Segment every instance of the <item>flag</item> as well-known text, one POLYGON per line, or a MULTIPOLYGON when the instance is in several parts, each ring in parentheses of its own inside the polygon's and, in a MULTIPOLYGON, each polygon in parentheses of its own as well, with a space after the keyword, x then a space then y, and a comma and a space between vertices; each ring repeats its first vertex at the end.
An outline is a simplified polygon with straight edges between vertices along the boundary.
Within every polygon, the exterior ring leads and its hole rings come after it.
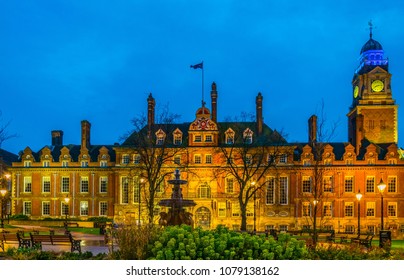
POLYGON ((203 69, 203 62, 201 62, 201 63, 189 66, 194 69, 199 69, 197 68, 203 69))

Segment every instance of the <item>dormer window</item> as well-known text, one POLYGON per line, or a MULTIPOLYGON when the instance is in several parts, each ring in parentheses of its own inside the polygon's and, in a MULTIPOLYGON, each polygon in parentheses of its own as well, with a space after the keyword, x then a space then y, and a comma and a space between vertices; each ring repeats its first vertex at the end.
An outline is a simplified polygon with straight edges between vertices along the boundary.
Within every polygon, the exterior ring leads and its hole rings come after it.
POLYGON ((87 160, 83 160, 82 162, 81 160, 81 167, 88 167, 88 161, 87 160))
POLYGON ((202 142, 202 135, 195 135, 194 140, 194 142, 202 142))
POLYGON ((129 164, 130 158, 128 154, 124 154, 122 157, 122 163, 125 164, 129 164))
POLYGON ((136 164, 140 164, 141 158, 139 154, 135 154, 133 157, 133 163, 136 164))
POLYGON ((205 142, 212 142, 213 140, 213 139, 212 135, 208 134, 210 135, 206 135, 205 138, 205 142))
POLYGON ((225 133, 225 143, 228 144, 234 144, 234 140, 235 134, 233 130, 229 128, 225 133))
POLYGON ((247 128, 243 133, 243 137, 245 145, 246 144, 252 144, 253 140, 253 133, 251 129, 247 128))
POLYGON ((156 145, 163 145, 164 143, 165 137, 166 135, 162 129, 159 129, 156 133, 156 145))
POLYGON ((173 141, 174 145, 181 145, 182 143, 182 132, 177 128, 173 133, 173 141))

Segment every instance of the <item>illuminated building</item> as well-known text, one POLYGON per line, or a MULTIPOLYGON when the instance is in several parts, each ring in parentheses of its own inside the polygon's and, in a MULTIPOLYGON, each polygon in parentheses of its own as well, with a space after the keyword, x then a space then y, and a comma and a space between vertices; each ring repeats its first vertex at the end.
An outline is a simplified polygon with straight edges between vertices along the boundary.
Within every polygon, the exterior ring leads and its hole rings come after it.
POLYGON ((361 192, 361 232, 370 231, 377 232, 380 228, 380 210, 381 198, 377 188, 378 183, 382 180, 388 185, 385 192, 384 227, 392 229, 393 237, 401 237, 404 230, 404 188, 404 167, 398 144, 398 124, 397 109, 391 87, 391 77, 381 44, 374 40, 370 32, 370 38, 363 47, 360 54, 360 64, 352 79, 352 104, 348 113, 348 142, 326 143, 317 138, 317 116, 312 116, 308 122, 309 133, 307 142, 287 143, 280 134, 268 127, 263 121, 262 94, 256 96, 256 117, 255 121, 222 122, 217 120, 218 94, 215 82, 211 88, 211 111, 204 104, 196 110, 196 118, 189 123, 156 123, 155 101, 151 94, 147 100, 147 122, 140 132, 148 146, 141 146, 135 132, 119 145, 90 145, 90 124, 83 120, 81 145, 63 145, 63 131, 52 131, 52 145, 35 152, 26 148, 11 168, 13 184, 13 213, 23 213, 37 219, 48 217, 62 217, 68 210, 70 216, 80 219, 96 216, 104 216, 114 218, 116 222, 147 222, 147 202, 149 198, 144 192, 153 177, 146 176, 151 169, 142 164, 147 158, 139 152, 141 147, 149 147, 152 151, 164 148, 167 152, 164 157, 149 153, 149 159, 164 161, 159 172, 164 179, 161 183, 156 182, 153 222, 157 223, 160 211, 166 210, 158 207, 158 201, 169 197, 167 180, 172 178, 175 169, 180 169, 182 178, 189 181, 182 191, 185 198, 194 200, 197 205, 188 210, 193 214, 195 225, 210 228, 222 224, 234 229, 240 229, 241 220, 239 199, 240 181, 231 172, 232 157, 225 154, 235 147, 247 146, 249 152, 234 161, 241 172, 243 163, 253 167, 260 153, 265 160, 261 162, 260 170, 265 170, 265 174, 255 173, 245 183, 247 191, 250 186, 263 186, 246 204, 246 229, 262 231, 270 229, 289 230, 313 227, 313 216, 317 217, 316 227, 332 228, 338 231, 356 232, 358 212, 356 193, 361 192), (71 197, 69 208, 63 202, 66 195, 71 197))

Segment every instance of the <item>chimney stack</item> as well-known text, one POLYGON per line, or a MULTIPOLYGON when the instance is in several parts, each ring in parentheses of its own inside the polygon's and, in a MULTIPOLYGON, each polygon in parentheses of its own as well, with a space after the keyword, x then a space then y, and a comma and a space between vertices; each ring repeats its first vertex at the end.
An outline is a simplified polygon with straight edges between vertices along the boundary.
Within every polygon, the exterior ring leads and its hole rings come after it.
POLYGON ((155 120, 155 100, 152 96, 152 93, 150 93, 148 99, 147 98, 148 106, 148 130, 150 134, 151 132, 151 130, 154 124, 155 120))
POLYGON ((81 147, 89 149, 90 147, 90 133, 91 125, 87 120, 83 120, 82 122, 81 120, 81 147))
POLYGON ((63 131, 59 130, 55 130, 51 131, 52 142, 52 146, 59 146, 63 145, 63 131))
POLYGON ((216 83, 214 82, 213 81, 211 88, 211 106, 212 110, 211 114, 211 118, 213 122, 217 123, 217 96, 218 96, 216 87, 216 83))
POLYGON ((263 130, 263 124, 262 107, 262 102, 263 98, 261 93, 259 92, 256 98, 256 116, 257 130, 257 134, 260 135, 262 134, 263 130))
POLYGON ((310 144, 313 143, 315 143, 317 140, 317 117, 316 115, 312 115, 309 119, 308 121, 309 135, 309 140, 308 138, 310 144))

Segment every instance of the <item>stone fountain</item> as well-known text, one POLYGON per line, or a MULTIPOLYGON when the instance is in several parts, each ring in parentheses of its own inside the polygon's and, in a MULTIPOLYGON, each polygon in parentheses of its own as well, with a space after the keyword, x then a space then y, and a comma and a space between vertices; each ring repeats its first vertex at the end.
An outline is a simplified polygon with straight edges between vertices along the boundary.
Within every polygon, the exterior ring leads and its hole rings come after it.
POLYGON ((187 199, 183 199, 181 184, 182 186, 188 182, 180 179, 180 172, 177 168, 174 174, 176 179, 168 180, 168 183, 173 185, 172 190, 172 194, 170 199, 164 199, 159 202, 159 206, 164 206, 169 208, 167 213, 165 212, 160 212, 160 217, 159 224, 163 226, 168 226, 185 224, 188 225, 193 226, 192 214, 186 211, 185 211, 184 207, 192 207, 197 204, 192 200, 187 199))

